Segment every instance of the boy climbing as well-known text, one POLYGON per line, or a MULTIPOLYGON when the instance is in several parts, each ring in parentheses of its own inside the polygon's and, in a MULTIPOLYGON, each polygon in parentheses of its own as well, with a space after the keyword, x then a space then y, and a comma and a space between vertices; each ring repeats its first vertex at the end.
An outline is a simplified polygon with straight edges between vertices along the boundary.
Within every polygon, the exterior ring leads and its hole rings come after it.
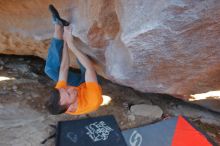
POLYGON ((52 14, 52 21, 55 27, 54 35, 48 52, 48 56, 46 60, 45 73, 53 80, 57 82, 56 86, 54 88, 47 106, 48 109, 51 114, 58 114, 65 113, 74 115, 85 114, 94 111, 99 107, 102 102, 101 89, 100 85, 98 83, 96 73, 91 61, 88 57, 84 54, 74 45, 73 38, 71 29, 69 25, 69 22, 61 18, 58 12, 53 5, 49 5, 49 9, 52 14), (80 67, 80 74, 78 74, 69 70, 69 57, 68 48, 75 54, 78 63, 80 67))

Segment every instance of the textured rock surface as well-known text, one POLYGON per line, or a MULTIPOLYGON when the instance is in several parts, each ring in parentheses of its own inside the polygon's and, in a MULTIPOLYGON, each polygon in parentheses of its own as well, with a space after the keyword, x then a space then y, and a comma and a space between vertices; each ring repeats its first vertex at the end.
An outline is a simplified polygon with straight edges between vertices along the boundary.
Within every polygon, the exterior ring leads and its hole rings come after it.
MULTIPOLYGON (((58 0, 54 1, 48 0, 35 0, 29 1, 22 0, 18 1, 0 1, 0 53, 6 54, 35 55, 46 59, 49 38, 52 36, 53 28, 50 22, 50 15, 47 10, 48 4, 53 2, 63 16, 67 19, 71 20, 73 28, 73 33, 76 37, 76 44, 79 47, 96 61, 100 74, 113 81, 136 89, 145 92, 152 92, 165 93, 188 98, 190 94, 206 92, 220 89, 220 53, 219 49, 220 43, 220 0, 196 0, 192 1, 184 0, 134 0, 110 0, 106 1, 102 0, 92 0, 88 1, 84 0, 58 0)), ((73 60, 72 65, 74 66, 73 60)))
POLYGON ((152 105, 142 104, 138 104, 140 105, 135 105, 131 106, 130 110, 134 115, 143 116, 151 119, 155 119, 153 120, 157 119, 161 118, 161 117, 163 113, 162 109, 158 106, 152 105))

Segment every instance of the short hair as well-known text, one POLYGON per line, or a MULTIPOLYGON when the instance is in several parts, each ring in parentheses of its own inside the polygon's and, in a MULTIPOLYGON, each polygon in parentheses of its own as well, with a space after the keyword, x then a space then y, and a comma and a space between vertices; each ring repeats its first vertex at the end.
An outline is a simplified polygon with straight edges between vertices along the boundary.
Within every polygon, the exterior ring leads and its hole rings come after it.
POLYGON ((48 102, 47 101, 46 106, 50 114, 51 113, 52 115, 56 115, 64 113, 67 109, 68 107, 65 105, 60 105, 60 94, 58 90, 54 88, 54 89, 51 90, 51 95, 48 102))

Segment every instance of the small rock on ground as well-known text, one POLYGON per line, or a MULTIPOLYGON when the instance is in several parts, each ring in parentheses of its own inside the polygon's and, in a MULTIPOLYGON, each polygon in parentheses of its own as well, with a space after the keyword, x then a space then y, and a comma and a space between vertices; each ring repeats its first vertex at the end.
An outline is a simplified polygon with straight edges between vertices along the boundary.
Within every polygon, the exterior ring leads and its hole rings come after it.
POLYGON ((161 118, 161 117, 163 113, 162 109, 158 106, 152 105, 142 104, 138 104, 140 105, 135 105, 131 106, 130 111, 135 115, 147 117, 151 119, 157 119, 161 118))

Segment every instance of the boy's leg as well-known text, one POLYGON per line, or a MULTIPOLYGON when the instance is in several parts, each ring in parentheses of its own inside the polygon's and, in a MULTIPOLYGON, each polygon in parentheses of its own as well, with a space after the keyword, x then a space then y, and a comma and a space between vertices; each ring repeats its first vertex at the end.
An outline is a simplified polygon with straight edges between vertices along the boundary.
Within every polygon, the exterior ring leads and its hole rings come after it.
POLYGON ((45 72, 49 77, 55 81, 57 81, 59 76, 59 71, 62 58, 62 51, 64 42, 63 39, 63 26, 65 26, 69 25, 69 22, 65 21, 66 20, 61 19, 59 14, 55 7, 53 5, 49 5, 49 11, 51 12, 52 16, 52 23, 54 24, 55 28, 55 29, 52 41, 51 42, 50 47, 48 51, 48 56, 46 60, 45 71, 45 72))
POLYGON ((45 72, 52 80, 57 81, 59 76, 59 71, 62 58, 62 54, 63 44, 64 43, 63 38, 63 26, 56 24, 55 25, 55 31, 53 37, 51 41, 50 47, 48 51, 48 55, 46 60, 45 71, 45 72))
MULTIPOLYGON (((70 23, 60 17, 58 12, 54 6, 53 5, 49 5, 49 9, 52 15, 53 24, 55 24, 55 29, 54 38, 52 39, 50 47, 48 51, 48 56, 46 61, 45 72, 49 77, 55 81, 58 81, 59 75, 60 66, 62 58, 62 51, 64 42, 63 39, 63 26, 68 26, 69 24, 70 23)), ((77 86, 84 82, 85 82, 85 74, 86 70, 84 66, 80 63, 78 59, 77 60, 77 61, 80 67, 81 73, 79 74, 69 71, 68 74, 68 80, 67 78, 68 85, 77 86)))
MULTIPOLYGON (((58 81, 59 75, 60 66, 62 58, 62 51, 64 42, 63 39, 63 27, 59 25, 55 24, 55 30, 53 38, 51 42, 50 48, 49 48, 48 52, 48 56, 46 60, 45 72, 52 80, 57 81, 58 81)), ((81 77, 80 74, 75 73, 71 71, 69 71, 68 74, 68 84, 74 86, 78 86, 80 82, 81 77)))

